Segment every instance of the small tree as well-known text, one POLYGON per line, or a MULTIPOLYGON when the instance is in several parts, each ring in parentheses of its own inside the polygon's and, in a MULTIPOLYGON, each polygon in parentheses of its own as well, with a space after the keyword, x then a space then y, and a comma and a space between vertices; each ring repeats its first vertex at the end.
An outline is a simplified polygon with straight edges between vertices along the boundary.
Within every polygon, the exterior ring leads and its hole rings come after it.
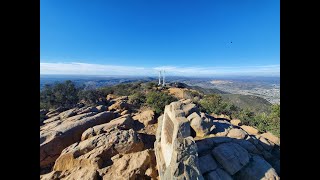
POLYGON ((174 97, 170 95, 163 92, 149 92, 146 96, 146 103, 158 114, 159 114, 163 113, 165 106, 173 102, 178 100, 174 97))
POLYGON ((69 80, 62 83, 56 83, 52 85, 45 85, 42 91, 40 91, 40 108, 44 108, 48 109, 51 108, 55 108, 59 106, 67 107, 71 107, 72 106, 78 102, 78 93, 80 89, 76 87, 74 83, 69 80))

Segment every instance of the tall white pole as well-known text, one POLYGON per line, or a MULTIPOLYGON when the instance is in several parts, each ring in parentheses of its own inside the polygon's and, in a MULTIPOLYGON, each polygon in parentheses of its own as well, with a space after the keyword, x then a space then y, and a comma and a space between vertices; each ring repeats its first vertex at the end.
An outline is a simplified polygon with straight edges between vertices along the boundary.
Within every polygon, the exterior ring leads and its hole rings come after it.
POLYGON ((163 82, 162 86, 165 86, 165 71, 163 69, 163 82))
POLYGON ((159 71, 159 81, 158 85, 161 85, 161 71, 159 71))

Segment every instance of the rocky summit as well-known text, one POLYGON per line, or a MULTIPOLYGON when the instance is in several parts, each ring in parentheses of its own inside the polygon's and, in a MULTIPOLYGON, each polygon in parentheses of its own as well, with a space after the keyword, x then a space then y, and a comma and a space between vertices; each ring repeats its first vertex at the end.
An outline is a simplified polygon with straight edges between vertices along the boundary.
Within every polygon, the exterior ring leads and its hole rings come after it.
POLYGON ((140 179, 181 180, 185 179, 214 180, 219 179, 223 180, 236 179, 242 180, 275 179, 280 179, 280 139, 269 132, 260 134, 256 128, 242 124, 240 119, 229 119, 225 115, 223 118, 210 115, 201 111, 190 99, 181 99, 165 106, 164 112, 160 116, 150 109, 142 109, 137 112, 130 110, 131 104, 127 101, 128 97, 118 97, 111 95, 107 97, 108 104, 96 106, 81 106, 70 109, 59 108, 48 111, 40 110, 40 114, 45 118, 40 119, 40 179, 46 180, 57 179, 75 180, 82 179, 94 180, 101 179, 127 180, 140 179))

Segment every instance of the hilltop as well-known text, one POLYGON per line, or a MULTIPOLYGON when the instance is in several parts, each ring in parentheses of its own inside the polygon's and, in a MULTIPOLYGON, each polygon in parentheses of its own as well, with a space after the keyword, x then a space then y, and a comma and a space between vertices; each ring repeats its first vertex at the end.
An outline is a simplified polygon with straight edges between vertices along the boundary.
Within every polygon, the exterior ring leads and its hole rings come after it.
POLYGON ((257 179, 268 178, 279 179, 280 173, 280 138, 268 130, 277 130, 274 121, 280 121, 279 109, 273 106, 271 113, 263 119, 259 114, 254 115, 222 100, 221 96, 217 94, 204 94, 187 86, 158 87, 154 82, 144 82, 121 84, 115 86, 88 90, 77 89, 71 81, 44 88, 40 100, 43 106, 40 110, 40 179, 177 179, 181 178, 202 179, 257 179), (235 157, 231 161, 229 157, 235 157))

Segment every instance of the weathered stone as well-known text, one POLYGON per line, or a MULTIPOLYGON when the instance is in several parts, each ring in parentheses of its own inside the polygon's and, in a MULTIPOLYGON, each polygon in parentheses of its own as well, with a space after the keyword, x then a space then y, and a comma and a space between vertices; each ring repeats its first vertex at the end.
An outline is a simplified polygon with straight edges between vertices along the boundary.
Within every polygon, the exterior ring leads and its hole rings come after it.
POLYGON ((190 121, 190 125, 196 133, 196 136, 203 137, 209 134, 215 127, 213 123, 213 120, 209 118, 203 113, 200 114, 200 115, 195 112, 193 113, 186 118, 190 121))
POLYGON ((160 179, 203 179, 203 178, 199 169, 198 160, 197 147, 193 139, 190 135, 190 122, 184 117, 185 113, 181 110, 182 106, 181 102, 174 102, 165 107, 164 115, 158 118, 158 126, 155 145, 154 144, 157 163, 157 165, 160 179))
POLYGON ((236 128, 232 129, 228 132, 227 136, 233 138, 240 139, 244 139, 246 136, 246 134, 243 130, 239 129, 234 129, 236 128))
POLYGON ((240 127, 249 134, 252 135, 257 135, 259 131, 256 129, 250 126, 243 125, 241 126, 240 127))
POLYGON ((40 132, 40 167, 45 167, 53 163, 60 154, 63 149, 72 144, 78 141, 80 141, 82 133, 88 128, 96 125, 108 122, 114 117, 113 113, 109 112, 103 112, 93 116, 84 118, 80 120, 76 121, 67 121, 56 126, 48 130, 40 132))
POLYGON ((188 103, 183 105, 182 109, 184 112, 186 117, 187 117, 191 114, 197 112, 195 113, 199 113, 199 110, 195 104, 191 103, 188 103))
POLYGON ((220 168, 218 168, 218 169, 207 174, 206 177, 207 180, 233 180, 231 176, 223 170, 220 168))
POLYGON ((147 179, 151 178, 155 179, 157 175, 155 166, 156 166, 154 153, 150 150, 144 150, 144 151, 133 153, 123 155, 122 157, 114 161, 110 168, 107 170, 103 176, 103 179, 107 180, 114 179, 121 179, 125 180, 130 179, 147 179))
POLYGON ((78 110, 77 108, 72 108, 74 109, 70 109, 66 111, 62 112, 59 114, 61 120, 62 119, 63 119, 76 115, 78 110))
POLYGON ((267 139, 275 144, 280 145, 280 138, 276 137, 276 136, 269 132, 261 134, 261 136, 267 139))
POLYGON ((271 165, 262 158, 259 156, 255 156, 257 155, 253 156, 251 162, 245 167, 239 171, 236 176, 238 180, 259 180, 261 179, 266 180, 270 180, 270 179, 274 180, 278 180, 280 179, 275 170, 271 165))
POLYGON ((130 113, 129 112, 128 110, 125 110, 121 112, 120 115, 122 116, 130 113))
POLYGON ((215 160, 212 156, 211 154, 207 154, 207 155, 199 157, 199 162, 200 170, 202 174, 215 170, 218 166, 216 161, 215 160))
POLYGON ((116 127, 118 127, 122 129, 129 129, 133 127, 133 120, 130 115, 127 115, 114 119, 107 123, 98 125, 88 129, 82 133, 81 140, 82 141, 87 139, 93 136, 101 134, 107 132, 107 130, 116 127))
POLYGON ((54 180, 58 179, 65 180, 75 180, 80 179, 93 180, 97 180, 99 179, 99 175, 96 169, 92 168, 88 168, 84 167, 86 168, 81 168, 73 169, 69 171, 53 171, 47 174, 40 176, 40 179, 43 180, 54 180))
POLYGON ((120 111, 127 110, 129 109, 129 104, 127 102, 123 101, 116 101, 116 102, 108 107, 108 110, 111 111, 122 110, 120 111))
POLYGON ((63 107, 59 107, 53 110, 51 110, 45 115, 49 118, 55 116, 68 109, 63 107))
POLYGON ((117 98, 117 96, 113 94, 108 94, 106 98, 107 101, 109 101, 113 99, 117 98))
POLYGON ((230 142, 233 140, 231 138, 227 137, 212 137, 214 138, 210 138, 210 139, 214 145, 218 145, 224 143, 230 142))
POLYGON ((235 139, 232 141, 238 144, 242 147, 246 149, 248 152, 256 154, 261 154, 261 152, 257 149, 255 145, 253 145, 250 141, 241 139, 235 139))
POLYGON ((53 169, 56 171, 61 171, 70 170, 76 167, 86 167, 84 166, 92 167, 97 169, 102 168, 102 165, 110 161, 111 157, 117 154, 123 154, 140 151, 143 149, 143 144, 138 136, 136 132, 131 129, 129 130, 120 130, 116 128, 113 128, 103 134, 98 135, 85 140, 79 143, 75 143, 64 149, 61 154, 57 159, 54 165, 53 169))
POLYGON ((60 120, 60 116, 58 115, 51 117, 43 121, 43 123, 47 124, 55 121, 60 120))
POLYGON ((87 107, 82 109, 81 109, 76 113, 78 114, 82 114, 92 112, 96 112, 96 113, 100 111, 95 107, 87 107))
POLYGON ((212 149, 214 145, 213 140, 212 142, 212 138, 207 138, 205 139, 204 139, 196 141, 197 146, 198 150, 198 153, 201 154, 207 151, 212 149))
POLYGON ((100 106, 96 106, 96 108, 98 111, 99 112, 107 111, 107 107, 104 105, 98 105, 100 106))
POLYGON ((155 119, 154 118, 155 114, 153 110, 146 110, 142 112, 137 114, 138 115, 133 116, 133 119, 136 120, 137 120, 142 123, 146 126, 150 124, 151 124, 155 123, 155 119))
POLYGON ((249 162, 250 156, 246 149, 243 148, 239 145, 235 143, 229 142, 231 143, 224 143, 213 149, 212 153, 215 158, 223 167, 229 174, 233 175, 249 162))
POLYGON ((272 150, 273 146, 268 140, 261 136, 259 139, 260 140, 259 143, 265 150, 270 151, 272 150))
POLYGON ((241 126, 241 121, 238 119, 232 119, 230 122, 231 124, 237 126, 241 126))
POLYGON ((212 131, 211 134, 215 134, 214 135, 222 137, 227 136, 227 135, 229 131, 232 127, 232 126, 228 121, 224 120, 213 120, 213 125, 214 123, 215 127, 212 131))

